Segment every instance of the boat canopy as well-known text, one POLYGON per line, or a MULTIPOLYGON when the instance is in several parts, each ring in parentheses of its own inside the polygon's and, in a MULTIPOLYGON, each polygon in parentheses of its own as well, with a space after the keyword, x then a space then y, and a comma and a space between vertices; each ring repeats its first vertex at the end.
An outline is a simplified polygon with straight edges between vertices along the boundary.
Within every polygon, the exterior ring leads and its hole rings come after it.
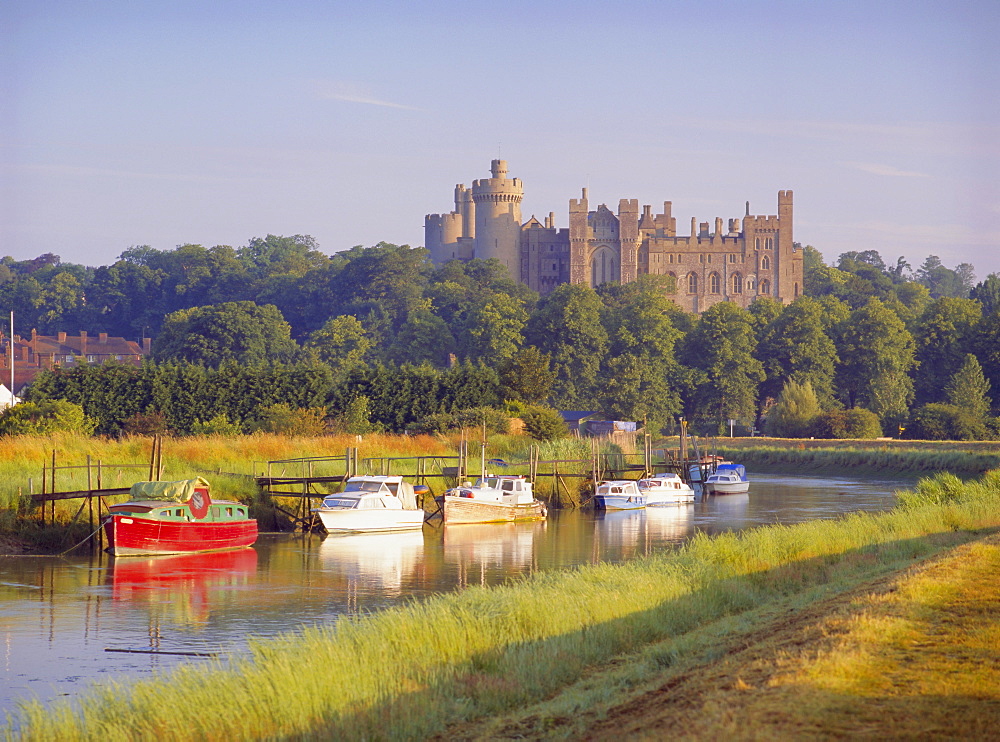
POLYGON ((133 499, 158 500, 177 502, 186 502, 191 499, 196 489, 208 489, 209 483, 200 476, 193 479, 177 481, 158 481, 136 482, 130 487, 130 494, 133 499))

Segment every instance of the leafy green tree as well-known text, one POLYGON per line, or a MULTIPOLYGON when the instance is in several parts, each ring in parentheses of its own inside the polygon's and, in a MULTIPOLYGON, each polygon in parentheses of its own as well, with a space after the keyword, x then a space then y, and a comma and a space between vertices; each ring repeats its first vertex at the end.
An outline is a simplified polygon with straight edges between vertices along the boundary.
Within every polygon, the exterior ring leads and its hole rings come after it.
POLYGON ((502 393, 505 399, 529 403, 538 403, 547 398, 556 377, 551 368, 550 356, 541 352, 533 345, 518 351, 498 365, 497 369, 502 393))
POLYGON ((153 343, 152 356, 156 361, 181 360, 216 367, 227 360, 250 365, 263 364, 292 360, 298 349, 290 334, 290 327, 275 306, 269 305, 261 307, 249 301, 241 301, 176 311, 165 319, 163 330, 153 343))
POLYGON ((919 268, 916 274, 917 280, 929 289, 932 297, 936 298, 945 297, 967 297, 975 282, 974 268, 969 264, 961 264, 953 270, 944 266, 938 256, 930 255, 919 268))
POLYGON ((374 427, 370 420, 369 399, 362 395, 351 400, 343 410, 332 418, 332 427, 335 432, 339 432, 356 435, 366 434, 372 431, 374 427))
POLYGON ((980 305, 973 300, 948 297, 943 297, 932 301, 914 327, 917 366, 914 372, 914 383, 917 403, 938 402, 943 400, 942 391, 948 382, 958 370, 973 346, 977 327, 981 319, 980 305))
POLYGON ((601 373, 602 378, 612 380, 597 397, 598 406, 616 419, 643 421, 653 430, 659 430, 681 411, 681 400, 677 381, 680 374, 679 365, 675 357, 675 346, 681 334, 671 321, 673 303, 667 297, 668 287, 661 276, 640 276, 638 281, 627 284, 605 284, 597 291, 603 301, 602 320, 610 342, 601 373))
POLYGON ((915 410, 905 430, 906 438, 922 440, 982 440, 989 437, 988 430, 983 418, 971 414, 968 409, 948 404, 930 403, 915 410))
POLYGON ((950 404, 964 410, 978 420, 984 420, 989 413, 992 406, 989 395, 991 386, 984 374, 978 359, 972 354, 966 354, 961 366, 944 387, 945 397, 950 404))
POLYGON ((241 427, 238 423, 231 421, 225 413, 220 413, 209 420, 203 422, 199 420, 192 424, 191 435, 211 435, 231 437, 241 434, 241 427))
POLYGON ((882 429, 877 416, 872 412, 863 408, 854 408, 846 410, 833 410, 822 413, 814 419, 813 434, 816 438, 832 439, 873 439, 882 437, 882 429))
POLYGON ((867 305, 852 312, 842 337, 839 351, 840 363, 836 377, 839 394, 848 408, 861 406, 874 412, 886 427, 894 427, 906 417, 908 407, 913 398, 913 383, 908 374, 915 364, 915 346, 913 338, 897 315, 877 299, 871 299, 867 305))
POLYGON ((996 312, 1000 311, 1000 275, 992 273, 970 290, 970 298, 980 302, 983 308, 983 315, 988 316, 996 312))
POLYGON ((805 437, 810 435, 815 420, 821 413, 820 403, 809 381, 800 384, 793 380, 788 380, 785 385, 775 404, 769 409, 765 423, 765 431, 769 436, 789 438, 805 437))
POLYGON ((728 419, 754 421, 758 386, 765 378, 763 366, 754 355, 756 344, 751 313, 730 302, 719 302, 703 312, 696 327, 685 339, 685 357, 688 365, 702 372, 703 376, 692 400, 694 406, 688 410, 689 417, 704 417, 713 421, 716 430, 721 431, 728 419))
POLYGON ((400 326, 393 339, 385 349, 388 361, 399 364, 404 363, 420 364, 425 362, 439 367, 448 364, 450 357, 457 352, 457 344, 450 328, 444 320, 425 307, 419 307, 407 313, 405 322, 400 326))
POLYGON ((56 432, 72 432, 91 436, 98 422, 84 413, 82 406, 63 400, 43 400, 38 402, 23 402, 5 409, 0 415, 0 435, 45 435, 56 432))
POLYGON ((600 368, 608 349, 608 334, 600 322, 602 302, 592 288, 579 284, 562 284, 539 303, 538 308, 529 320, 525 333, 527 343, 550 355, 556 376, 551 395, 552 401, 557 407, 572 408, 589 405, 598 394, 600 381, 600 368))
POLYGON ((340 376, 348 370, 364 363, 373 346, 372 340, 356 317, 349 315, 342 315, 328 320, 321 328, 310 335, 304 347, 315 350, 318 360, 330 366, 335 376, 340 376))
POLYGON ((460 345, 460 351, 464 357, 475 360, 480 358, 489 365, 496 366, 502 361, 513 356, 523 344, 523 331, 528 317, 522 302, 506 294, 496 293, 476 302, 467 310, 460 345))
POLYGON ((568 427, 558 411, 552 408, 541 406, 529 406, 522 411, 521 416, 525 430, 532 438, 545 441, 568 437, 569 433, 568 427))
POLYGON ((776 398, 790 380, 800 384, 808 383, 822 405, 829 406, 833 396, 833 381, 837 358, 836 347, 824 329, 824 308, 818 300, 802 296, 793 302, 765 329, 756 353, 765 368, 766 378, 760 389, 760 395, 763 402, 770 398, 776 398))

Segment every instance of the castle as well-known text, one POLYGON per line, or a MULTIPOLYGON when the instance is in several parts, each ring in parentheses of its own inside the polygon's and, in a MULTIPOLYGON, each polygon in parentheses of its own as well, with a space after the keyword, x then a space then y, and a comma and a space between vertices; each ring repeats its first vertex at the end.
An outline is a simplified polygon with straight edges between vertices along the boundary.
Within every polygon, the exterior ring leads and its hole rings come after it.
POLYGON ((544 295, 562 283, 585 283, 594 288, 608 281, 631 282, 640 274, 662 274, 676 279, 676 292, 671 298, 686 311, 699 312, 720 301, 730 300, 745 308, 758 296, 771 296, 787 305, 800 295, 803 287, 803 262, 792 236, 792 191, 778 191, 778 215, 751 216, 748 201, 744 218, 730 218, 724 232, 722 218, 716 217, 713 232, 708 222, 698 223, 693 216, 689 235, 678 235, 670 201, 664 202, 662 213, 654 215, 649 204, 640 209, 636 199, 620 199, 616 215, 603 203, 591 212, 586 188, 579 199, 569 200, 569 228, 556 228, 553 211, 541 223, 534 217, 522 223, 520 207, 524 190, 520 179, 507 177, 507 161, 496 159, 491 163, 491 177, 473 181, 471 189, 459 183, 455 190, 455 210, 445 214, 430 214, 425 217, 425 244, 435 265, 454 259, 496 258, 510 270, 512 277, 544 295))

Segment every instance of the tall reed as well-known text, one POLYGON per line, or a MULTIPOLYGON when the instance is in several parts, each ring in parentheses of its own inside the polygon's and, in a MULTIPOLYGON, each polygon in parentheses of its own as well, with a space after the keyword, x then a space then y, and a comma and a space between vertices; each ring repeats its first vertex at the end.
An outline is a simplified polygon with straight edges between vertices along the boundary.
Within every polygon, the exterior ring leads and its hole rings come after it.
MULTIPOLYGON (((755 609, 793 593, 836 590, 863 577, 896 569, 945 546, 974 538, 976 530, 1000 526, 1000 474, 993 473, 940 502, 903 497, 905 505, 881 514, 856 513, 837 520, 759 528, 739 534, 696 537, 684 547, 619 565, 596 564, 569 571, 544 573, 494 588, 475 587, 380 613, 291 632, 276 639, 252 642, 252 659, 234 661, 230 667, 182 667, 156 679, 94 687, 75 703, 27 703, 8 721, 7 736, 29 740, 298 738, 411 739, 443 733, 449 724, 523 706, 580 678, 588 667, 724 617, 755 609)), ((930 494, 951 483, 921 485, 930 494)))

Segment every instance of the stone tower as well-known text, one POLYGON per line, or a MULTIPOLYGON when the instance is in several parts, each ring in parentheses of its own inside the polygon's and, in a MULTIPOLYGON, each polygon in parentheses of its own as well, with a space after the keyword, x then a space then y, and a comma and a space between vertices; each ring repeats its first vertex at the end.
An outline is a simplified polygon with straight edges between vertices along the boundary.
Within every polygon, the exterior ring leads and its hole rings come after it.
POLYGON ((521 202, 523 198, 523 185, 519 178, 507 179, 507 161, 495 159, 491 164, 491 178, 472 181, 472 201, 474 205, 476 257, 484 259, 496 258, 505 265, 514 280, 520 280, 520 268, 521 202))

